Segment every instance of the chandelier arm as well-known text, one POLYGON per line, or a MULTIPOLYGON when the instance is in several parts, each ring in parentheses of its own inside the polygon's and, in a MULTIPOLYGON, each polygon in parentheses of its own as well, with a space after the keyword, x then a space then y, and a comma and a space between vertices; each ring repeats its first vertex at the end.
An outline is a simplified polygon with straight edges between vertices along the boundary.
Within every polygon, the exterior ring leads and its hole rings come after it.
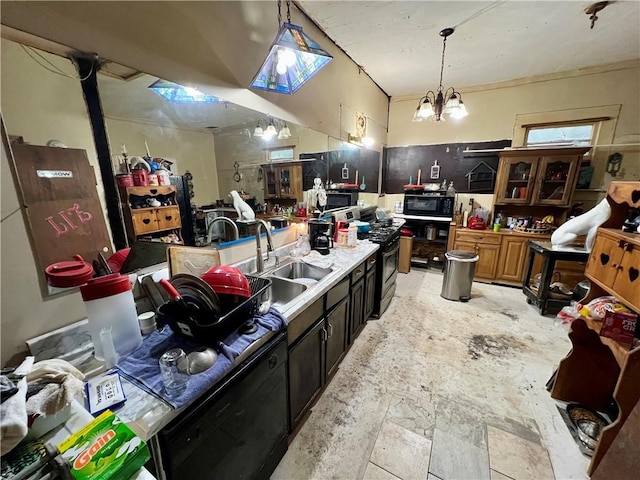
POLYGON ((444 103, 446 104, 450 98, 454 95, 458 95, 460 94, 456 91, 455 91, 454 87, 450 87, 445 91, 444 96, 444 103))

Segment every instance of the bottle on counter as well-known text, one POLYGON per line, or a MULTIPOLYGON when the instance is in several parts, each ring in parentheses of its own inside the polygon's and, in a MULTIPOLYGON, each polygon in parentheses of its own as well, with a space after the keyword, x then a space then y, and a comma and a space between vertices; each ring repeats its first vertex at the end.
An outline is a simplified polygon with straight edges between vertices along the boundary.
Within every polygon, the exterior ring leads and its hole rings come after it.
POLYGON ((348 228, 348 231, 347 246, 352 247, 356 247, 357 243, 357 227, 355 224, 351 223, 348 228))
POLYGON ((469 214, 468 210, 464 210, 463 215, 463 222, 462 226, 466 228, 468 224, 468 214, 469 214))

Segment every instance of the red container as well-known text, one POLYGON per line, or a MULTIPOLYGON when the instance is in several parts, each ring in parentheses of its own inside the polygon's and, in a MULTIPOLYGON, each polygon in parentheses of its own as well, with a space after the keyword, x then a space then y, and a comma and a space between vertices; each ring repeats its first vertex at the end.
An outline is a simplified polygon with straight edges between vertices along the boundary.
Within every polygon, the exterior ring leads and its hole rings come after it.
POLYGON ((133 177, 131 174, 117 174, 116 177, 117 185, 121 187, 130 187, 134 186, 134 182, 133 177))
POLYGON ((52 286, 62 288, 66 288, 75 287, 86 284, 93 276, 94 272, 92 265, 88 263, 79 255, 75 255, 73 261, 63 261, 49 265, 45 270, 48 283, 52 286))
POLYGON ((132 170, 133 181, 134 186, 147 186, 149 183, 148 174, 146 170, 141 168, 137 169, 132 170))

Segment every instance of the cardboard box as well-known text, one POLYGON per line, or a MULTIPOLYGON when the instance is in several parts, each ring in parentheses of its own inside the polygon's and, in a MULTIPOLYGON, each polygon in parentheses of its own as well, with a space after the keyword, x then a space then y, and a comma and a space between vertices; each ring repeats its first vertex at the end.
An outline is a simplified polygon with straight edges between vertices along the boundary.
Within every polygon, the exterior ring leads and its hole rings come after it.
POLYGON ((149 460, 150 454, 146 444, 117 417, 111 411, 107 410, 79 431, 73 434, 58 445, 58 449, 61 453, 70 463, 72 476, 79 480, 128 480, 149 460))
POLYGON ((635 313, 612 312, 607 311, 600 330, 600 336, 607 337, 620 342, 627 344, 631 347, 634 341, 634 334, 638 317, 635 313))

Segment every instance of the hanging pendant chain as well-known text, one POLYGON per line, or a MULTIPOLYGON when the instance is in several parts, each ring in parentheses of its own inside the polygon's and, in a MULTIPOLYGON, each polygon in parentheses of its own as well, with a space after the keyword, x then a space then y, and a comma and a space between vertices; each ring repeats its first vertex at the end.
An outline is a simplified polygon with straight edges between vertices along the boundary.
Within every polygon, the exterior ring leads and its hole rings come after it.
POLYGON ((287 10, 287 21, 290 25, 291 21, 290 8, 291 0, 286 0, 287 10))
POLYGON ((444 36, 443 43, 443 47, 441 63, 440 82, 438 89, 438 91, 442 91, 443 89, 442 83, 443 77, 443 73, 445 57, 446 42, 447 38, 445 37, 444 36))
POLYGON ((277 1, 278 13, 278 30, 279 30, 282 23, 281 6, 281 0, 279 0, 277 1))

